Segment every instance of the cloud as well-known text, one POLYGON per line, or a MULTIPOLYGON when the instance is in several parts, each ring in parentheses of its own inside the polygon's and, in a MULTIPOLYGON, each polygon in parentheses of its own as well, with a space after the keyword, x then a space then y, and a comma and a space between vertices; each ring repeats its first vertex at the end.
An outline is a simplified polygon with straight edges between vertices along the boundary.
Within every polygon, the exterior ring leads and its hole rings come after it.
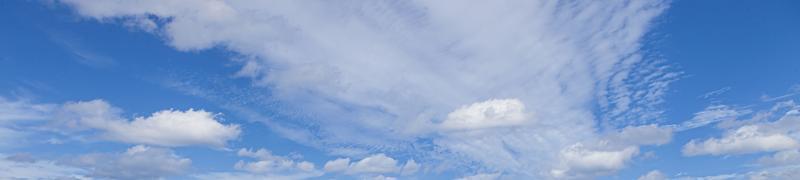
POLYGON ((665 175, 659 171, 658 170, 654 170, 649 172, 648 173, 643 175, 636 179, 639 180, 665 180, 667 179, 665 175))
POLYGON ((415 173, 420 169, 420 165, 416 163, 417 162, 412 159, 409 159, 402 168, 401 173, 401 175, 410 175, 415 173))
POLYGON ((609 173, 614 172, 624 167, 626 163, 639 153, 639 149, 636 147, 629 147, 619 150, 595 150, 587 147, 580 143, 577 143, 565 149, 560 153, 562 161, 561 163, 562 167, 551 170, 552 177, 567 179, 581 179, 598 175, 608 174, 609 173))
POLYGON ((494 180, 499 178, 501 174, 500 173, 496 173, 488 174, 480 173, 482 174, 477 174, 469 176, 462 177, 457 179, 458 180, 494 180))
POLYGON ((351 162, 350 158, 340 158, 326 162, 323 169, 327 172, 333 172, 344 173, 350 175, 373 175, 396 174, 407 176, 415 173, 419 170, 421 165, 412 159, 407 160, 405 164, 401 166, 399 165, 398 160, 387 156, 381 153, 382 154, 374 154, 357 161, 351 162))
POLYGON ((325 171, 330 172, 339 172, 344 171, 348 168, 350 163, 350 159, 348 158, 341 158, 333 160, 332 160, 325 163, 324 168, 325 171))
POLYGON ((684 155, 691 156, 708 154, 713 155, 740 154, 789 150, 800 148, 800 144, 796 138, 800 133, 800 107, 790 101, 788 102, 775 103, 774 107, 766 112, 760 112, 749 121, 737 122, 728 124, 740 124, 740 126, 727 130, 721 138, 710 138, 702 141, 694 139, 689 142, 684 146, 682 151, 684 155), (776 120, 765 119, 779 109, 787 109, 784 114, 776 120))
POLYGON ((634 145, 662 145, 667 143, 671 141, 672 136, 673 132, 673 128, 668 126, 659 126, 655 124, 649 124, 651 125, 633 126, 628 126, 624 128, 618 132, 610 133, 604 140, 611 144, 615 144, 623 146, 634 145))
POLYGON ((652 123, 661 111, 657 108, 668 85, 677 75, 662 64, 643 59, 640 50, 643 38, 650 28, 651 22, 669 5, 660 0, 599 2, 595 1, 506 1, 489 3, 481 1, 457 2, 435 1, 352 1, 341 3, 318 1, 271 2, 265 1, 137 1, 113 2, 98 0, 61 0, 83 16, 105 22, 153 20, 157 27, 146 27, 165 38, 167 43, 179 50, 192 51, 223 47, 244 57, 234 59, 243 66, 237 75, 251 78, 254 85, 267 90, 270 97, 282 105, 274 111, 293 120, 275 123, 293 127, 291 134, 324 149, 357 148, 364 150, 388 149, 395 151, 412 151, 420 138, 443 150, 435 156, 466 166, 474 164, 510 173, 534 176, 544 174, 560 156, 559 151, 579 141, 597 138, 596 123, 613 128, 652 123), (466 132, 439 134, 437 123, 452 122, 442 127, 471 130, 466 132), (486 114, 484 110, 505 106, 509 107, 498 114, 486 114), (482 128, 516 125, 522 121, 530 124, 505 128, 482 128), (449 120, 450 115, 474 119, 449 120), (598 105, 603 110, 599 116, 595 112, 598 105))
POLYGON ((0 125, 6 125, 13 122, 18 121, 23 121, 40 120, 47 119, 52 111, 56 106, 52 104, 39 104, 33 103, 27 100, 21 99, 14 101, 1 96, 0 97, 0 125))
POLYGON ((383 154, 376 154, 365 158, 357 162, 352 163, 349 168, 348 172, 356 174, 365 173, 390 173, 397 172, 401 169, 397 165, 397 160, 389 157, 383 154))
POLYGON ((131 147, 122 153, 97 153, 81 155, 65 163, 78 167, 89 170, 89 176, 99 178, 124 179, 154 179, 184 174, 191 167, 191 159, 180 157, 168 149, 151 147, 140 145, 131 147))
POLYGON ((297 160, 286 157, 274 155, 269 150, 261 148, 257 150, 247 149, 244 148, 237 151, 237 156, 255 159, 255 161, 250 161, 240 160, 234 165, 234 169, 242 171, 243 172, 211 172, 192 175, 198 179, 229 179, 231 180, 244 179, 307 179, 322 176, 324 172, 317 170, 314 164, 307 161, 297 160))
POLYGON ((678 128, 680 130, 686 130, 701 127, 709 124, 727 120, 731 120, 735 119, 740 116, 748 113, 747 111, 737 110, 725 105, 716 105, 712 106, 708 106, 702 111, 695 113, 693 118, 691 120, 683 122, 678 128))
POLYGON ((777 151, 798 148, 800 145, 797 141, 792 138, 782 134, 767 134, 760 132, 758 126, 744 126, 732 132, 721 138, 711 138, 701 142, 694 140, 690 141, 684 146, 682 151, 684 155, 692 156, 708 154, 713 155, 736 154, 742 154, 760 152, 764 152, 777 151))
POLYGON ((464 130, 479 129, 497 127, 504 127, 520 125, 527 120, 524 113, 524 105, 521 101, 514 99, 495 99, 482 102, 474 103, 460 108, 448 114, 446 120, 441 123, 441 127, 446 130, 464 130))
POLYGON ((121 110, 102 100, 65 103, 50 126, 56 130, 68 133, 93 130, 100 131, 104 139, 136 144, 145 144, 172 147, 196 145, 201 145, 221 148, 225 146, 227 141, 237 138, 240 132, 238 125, 227 125, 219 123, 218 115, 202 110, 196 110, 190 109, 186 111, 174 110, 164 110, 154 113, 147 117, 137 117, 130 120, 121 117, 121 110))
POLYGON ((291 174, 307 174, 310 176, 317 175, 321 175, 321 172, 317 171, 313 163, 306 161, 296 161, 286 157, 273 155, 270 151, 262 148, 255 151, 248 149, 240 149, 237 154, 242 157, 247 157, 256 159, 258 161, 248 162, 240 160, 236 163, 234 167, 236 169, 258 174, 266 174, 288 176, 291 174))
POLYGON ((796 149, 791 150, 781 151, 776 153, 771 156, 759 158, 757 161, 759 165, 768 166, 791 165, 800 165, 800 151, 796 149))
POLYGON ((0 179, 90 179, 83 175, 87 172, 84 170, 79 168, 62 165, 52 161, 39 160, 27 158, 23 159, 15 158, 15 155, 9 156, 0 154, 0 175, 0 179))

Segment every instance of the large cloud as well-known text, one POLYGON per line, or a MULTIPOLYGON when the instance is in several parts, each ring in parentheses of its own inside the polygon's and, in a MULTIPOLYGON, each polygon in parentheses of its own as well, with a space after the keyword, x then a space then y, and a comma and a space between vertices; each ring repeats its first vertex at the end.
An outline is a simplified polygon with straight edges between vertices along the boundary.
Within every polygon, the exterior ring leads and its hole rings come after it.
POLYGON ((67 133, 96 130, 100 130, 102 138, 118 141, 137 144, 146 144, 173 147, 177 146, 202 145, 220 148, 224 147, 227 141, 237 138, 240 132, 238 125, 229 125, 221 124, 217 119, 217 115, 203 110, 189 110, 185 111, 175 110, 165 110, 154 113, 147 117, 137 117, 131 120, 126 119, 121 116, 121 110, 112 106, 103 100, 66 103, 56 115, 56 119, 49 124, 55 130, 67 133))
POLYGON ((413 150, 418 139, 431 139, 444 153, 467 158, 465 162, 477 162, 500 171, 538 176, 552 168, 549 162, 558 159, 560 150, 580 141, 597 137, 595 125, 599 119, 604 126, 613 127, 649 123, 661 112, 655 108, 669 83, 676 76, 665 67, 642 59, 639 51, 641 40, 648 30, 650 23, 667 6, 661 0, 621 1, 359 1, 338 2, 316 1, 226 1, 204 0, 133 1, 63 0, 83 16, 103 20, 119 19, 143 24, 148 30, 165 36, 169 44, 180 50, 200 50, 220 46, 240 54, 243 67, 238 75, 252 77, 255 83, 271 91, 271 97, 283 103, 282 107, 288 116, 303 110, 297 121, 275 122, 310 128, 295 128, 307 134, 294 136, 298 141, 312 142, 324 148, 358 148, 370 150, 399 151, 413 150), (512 114, 476 114, 484 105, 496 110, 500 102, 484 102, 492 99, 513 99, 519 102, 506 103, 509 108, 498 112, 512 114), (444 122, 444 127, 469 131, 441 134, 438 124, 444 122), (494 128, 475 129, 486 125, 494 128))

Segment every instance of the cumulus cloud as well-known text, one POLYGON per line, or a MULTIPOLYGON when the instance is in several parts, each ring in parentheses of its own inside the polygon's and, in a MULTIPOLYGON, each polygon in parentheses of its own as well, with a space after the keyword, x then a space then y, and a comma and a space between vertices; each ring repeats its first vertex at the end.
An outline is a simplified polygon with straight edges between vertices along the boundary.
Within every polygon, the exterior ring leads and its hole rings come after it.
POLYGON ((238 125, 229 125, 221 124, 216 114, 202 110, 164 110, 154 113, 147 117, 137 117, 129 120, 121 116, 121 110, 102 100, 65 103, 57 115, 56 120, 49 125, 55 130, 67 133, 95 130, 100 131, 102 138, 117 141, 136 144, 144 144, 173 147, 179 146, 200 145, 220 148, 225 146, 226 142, 238 137, 240 130, 238 125))
POLYGON ((800 165, 800 151, 796 149, 791 150, 781 151, 769 156, 760 158, 756 161, 761 165, 768 166, 791 165, 800 165))
POLYGON ((796 149, 800 148, 800 144, 797 139, 800 131, 800 108, 792 103, 776 103, 773 109, 769 110, 770 114, 780 107, 788 107, 784 114, 776 120, 769 120, 765 121, 758 117, 746 122, 732 123, 735 124, 743 124, 739 127, 727 130, 723 136, 719 138, 711 138, 704 140, 692 140, 683 146, 683 154, 688 156, 703 155, 707 154, 714 155, 737 154, 742 154, 762 152, 771 152, 796 149))
POLYGON ((357 161, 351 162, 350 158, 340 158, 326 162, 323 169, 327 172, 337 172, 351 175, 378 174, 376 175, 393 174, 397 174, 406 176, 411 175, 419 171, 421 165, 412 159, 407 160, 405 164, 401 166, 396 159, 392 158, 381 153, 382 154, 374 154, 357 161))
POLYGON ((411 159, 407 161, 406 162, 404 166, 403 166, 401 171, 401 175, 410 175, 415 173, 420 169, 420 165, 416 163, 417 162, 412 159, 411 159))
POLYGON ((637 180, 665 180, 667 179, 665 175, 659 171, 657 170, 653 170, 637 178, 637 180))
POLYGON ((389 173, 396 172, 400 169, 397 165, 397 160, 394 159, 383 154, 376 154, 365 158, 357 162, 355 162, 350 166, 349 171, 351 173, 389 173))
POLYGON ((312 177, 321 175, 322 173, 318 171, 313 163, 306 161, 296 161, 286 157, 273 155, 269 150, 263 148, 254 151, 249 149, 241 149, 236 153, 242 157, 247 157, 256 159, 256 161, 249 162, 241 160, 237 162, 234 166, 235 169, 241 170, 257 174, 266 174, 274 176, 277 175, 290 177, 301 176, 305 176, 312 177))
POLYGON ((122 153, 97 153, 81 155, 66 163, 89 170, 89 176, 99 178, 122 179, 154 179, 178 175, 185 173, 191 167, 191 160, 177 155, 169 149, 150 147, 141 145, 137 145, 128 149, 122 153))
POLYGON ((350 1, 346 2, 304 1, 277 2, 265 1, 142 1, 62 0, 83 16, 104 21, 138 22, 150 20, 157 26, 146 26, 147 30, 166 37, 168 43, 179 50, 201 50, 220 46, 246 57, 237 59, 243 66, 238 75, 252 78, 255 85, 269 89, 271 97, 282 103, 285 114, 303 120, 272 123, 313 127, 296 129, 306 135, 294 135, 329 149, 345 147, 372 149, 413 150, 413 143, 420 139, 430 139, 441 152, 505 172, 538 176, 560 157, 560 150, 582 140, 596 138, 595 124, 623 127, 633 124, 650 124, 667 86, 676 75, 662 65, 643 59, 639 51, 642 39, 649 29, 652 20, 668 6, 662 0, 624 1, 507 1, 489 3, 481 1, 456 2, 440 1, 350 1), (479 130, 438 135, 440 121, 443 128, 479 130), (528 126, 511 128, 484 128, 516 125, 529 122, 528 126), (600 105, 603 115, 595 116, 594 105, 600 105), (311 115, 293 115, 299 108, 311 115))
POLYGON ((701 142, 694 140, 691 141, 684 146, 682 151, 684 155, 692 156, 708 154, 713 155, 736 154, 744 154, 748 153, 777 151, 791 149, 800 147, 800 144, 794 139, 782 134, 767 134, 760 132, 758 126, 744 126, 732 132, 721 138, 711 138, 701 142))
POLYGON ((469 176, 462 177, 457 179, 458 180, 494 180, 499 178, 501 174, 499 173, 494 173, 490 174, 480 173, 481 174, 477 174, 469 176))
POLYGON ((562 160, 561 167, 551 170, 551 174, 555 177, 560 178, 565 178, 569 179, 576 178, 581 179, 589 177, 611 173, 623 168, 633 157, 639 153, 639 149, 636 147, 629 147, 619 150, 598 150, 592 149, 580 143, 577 143, 561 151, 560 155, 562 160))
POLYGON ((446 120, 442 122, 441 127, 446 130, 462 130, 479 129, 495 127, 513 126, 523 124, 526 120, 524 109, 524 104, 520 101, 516 99, 495 99, 487 101, 475 103, 460 108, 448 114, 446 120))
POLYGON ((339 172, 344 171, 349 167, 350 163, 350 159, 348 158, 341 158, 333 160, 332 160, 325 163, 324 168, 325 171, 330 172, 339 172))
POLYGON ((325 173, 317 169, 314 163, 287 157, 275 155, 270 151, 262 148, 257 150, 247 149, 243 148, 236 152, 238 156, 253 159, 255 161, 241 160, 234 164, 234 169, 239 170, 238 172, 212 172, 196 174, 192 176, 197 179, 210 179, 208 180, 223 179, 235 180, 242 179, 274 179, 278 180, 301 179, 308 179, 321 176, 325 173))

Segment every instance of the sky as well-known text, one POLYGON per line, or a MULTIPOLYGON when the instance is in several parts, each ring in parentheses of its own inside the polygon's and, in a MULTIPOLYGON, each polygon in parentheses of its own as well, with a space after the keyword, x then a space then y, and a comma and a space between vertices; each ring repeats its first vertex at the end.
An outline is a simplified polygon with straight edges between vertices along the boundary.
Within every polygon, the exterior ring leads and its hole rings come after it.
POLYGON ((0 0, 0 117, 0 179, 525 179, 800 179, 800 62, 800 2, 788 0, 747 1, 743 0, 647 0, 573 1, 567 0, 439 1, 310 1, 209 0, 121 1, 85 0, 0 0))

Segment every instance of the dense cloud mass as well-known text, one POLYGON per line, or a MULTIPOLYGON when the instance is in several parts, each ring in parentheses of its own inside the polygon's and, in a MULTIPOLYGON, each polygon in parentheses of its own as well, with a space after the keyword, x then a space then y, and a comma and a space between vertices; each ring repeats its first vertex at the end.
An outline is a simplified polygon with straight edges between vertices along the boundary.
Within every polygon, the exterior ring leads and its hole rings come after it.
POLYGON ((661 111, 656 109, 666 88, 676 75, 653 60, 644 60, 640 51, 642 39, 667 5, 659 0, 627 1, 451 1, 247 1, 185 0, 139 1, 63 0, 81 15, 103 21, 120 21, 163 36, 170 45, 179 50, 192 51, 221 46, 242 56, 235 60, 243 65, 237 76, 252 78, 254 84, 271 91, 270 97, 285 104, 284 111, 306 113, 295 120, 269 124, 274 127, 289 124, 292 139, 333 151, 347 148, 353 151, 422 151, 417 142, 432 142, 438 155, 419 157, 433 161, 448 161, 452 164, 476 162, 491 171, 541 177, 585 177, 582 173, 594 174, 618 169, 638 152, 638 145, 664 143, 637 142, 611 147, 578 144, 604 138, 597 125, 610 129, 654 123, 661 111), (616 160, 600 164, 590 161, 571 159, 580 156, 600 157, 613 156, 616 160), (451 160, 445 156, 466 157, 464 161, 451 160))

